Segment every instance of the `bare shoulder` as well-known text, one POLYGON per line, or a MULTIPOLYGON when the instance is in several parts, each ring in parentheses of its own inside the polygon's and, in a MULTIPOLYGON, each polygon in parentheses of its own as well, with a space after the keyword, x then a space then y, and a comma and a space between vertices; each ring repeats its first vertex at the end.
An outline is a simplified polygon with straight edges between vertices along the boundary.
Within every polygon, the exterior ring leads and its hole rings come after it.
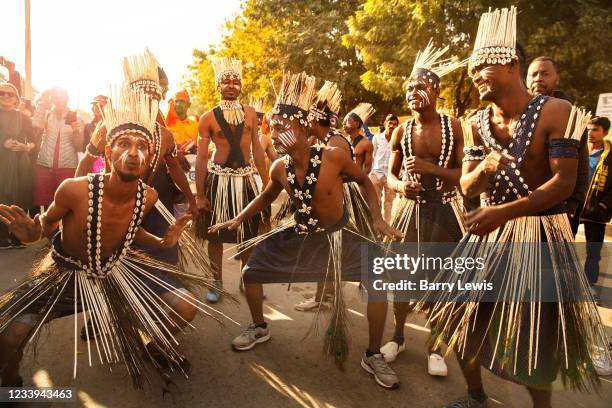
POLYGON ((373 150, 373 143, 368 139, 364 137, 360 144, 364 150, 373 150))
POLYGON ((72 178, 65 179, 60 185, 57 190, 57 194, 61 194, 65 196, 74 197, 85 196, 86 198, 89 188, 89 180, 87 176, 72 178))
POLYGON ((564 135, 572 106, 568 101, 555 98, 551 98, 542 106, 540 121, 547 137, 563 137, 564 135))
POLYGON ((396 128, 392 133, 391 140, 391 146, 397 145, 400 141, 403 136, 405 123, 396 128))
POLYGON ((199 123, 200 126, 206 125, 210 125, 211 121, 215 120, 214 119, 214 114, 212 109, 210 109, 203 114, 201 115, 199 123))
POLYGON ((348 157, 345 150, 341 148, 337 147, 329 146, 323 146, 323 157, 326 159, 334 161, 332 162, 340 163, 343 161, 347 160, 348 157))
POLYGON ((286 179, 285 164, 285 156, 281 156, 271 164, 270 170, 271 178, 272 180, 281 184, 281 180, 286 179))
POLYGON ((565 100, 556 98, 549 98, 547 102, 543 105, 542 110, 542 117, 550 117, 559 119, 557 115, 568 115, 571 109, 571 103, 565 100))
POLYGON ((245 115, 250 116, 248 117, 255 115, 256 117, 256 112, 254 108, 252 106, 248 105, 243 105, 243 110, 244 108, 245 115))
POLYGON ((148 185, 145 185, 146 194, 147 200, 146 198, 145 208, 147 211, 153 207, 157 201, 158 199, 158 194, 156 190, 152 187, 148 185))

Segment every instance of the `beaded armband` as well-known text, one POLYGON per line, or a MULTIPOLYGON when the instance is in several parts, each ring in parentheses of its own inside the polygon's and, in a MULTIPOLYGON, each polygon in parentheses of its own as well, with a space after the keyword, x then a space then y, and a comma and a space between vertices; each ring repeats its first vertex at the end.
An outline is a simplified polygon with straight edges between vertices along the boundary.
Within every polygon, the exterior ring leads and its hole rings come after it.
POLYGON ((485 157, 485 150, 484 146, 470 146, 468 147, 464 147, 463 154, 464 152, 464 156, 462 160, 463 162, 474 161, 480 161, 484 159, 485 157))
POLYGON ((549 154, 550 158, 578 158, 579 142, 578 140, 566 138, 552 139, 549 144, 549 154))

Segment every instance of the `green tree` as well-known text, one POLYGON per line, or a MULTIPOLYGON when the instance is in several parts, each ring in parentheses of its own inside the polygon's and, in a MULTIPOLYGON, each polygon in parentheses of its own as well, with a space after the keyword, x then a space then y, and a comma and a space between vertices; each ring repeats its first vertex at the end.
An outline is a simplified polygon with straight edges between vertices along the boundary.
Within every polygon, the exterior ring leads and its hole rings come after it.
POLYGON ((368 90, 362 85, 361 76, 365 69, 354 47, 342 45, 342 37, 349 32, 345 22, 361 4, 361 0, 315 0, 307 2, 287 0, 246 0, 239 16, 227 24, 227 31, 220 44, 206 51, 194 50, 194 62, 189 68, 191 74, 187 84, 194 96, 196 109, 209 108, 217 102, 212 70, 206 58, 215 54, 235 56, 243 61, 243 95, 267 96, 268 106, 274 102, 273 82, 278 88, 283 70, 295 72, 305 71, 321 80, 336 81, 343 94, 343 112, 363 101, 371 102, 378 110, 380 118, 398 102, 368 90))
MULTIPOLYGON (((349 32, 343 39, 346 45, 356 47, 367 71, 360 77, 364 87, 388 99, 403 95, 402 85, 411 70, 417 51, 423 48, 431 37, 437 46, 449 45, 449 54, 465 58, 470 54, 480 15, 490 7, 508 7, 508 1, 462 1, 366 0, 361 8, 348 20, 349 32)), ((557 60, 562 78, 560 87, 574 97, 581 104, 594 108, 597 95, 610 85, 611 71, 605 52, 606 44, 610 44, 610 32, 608 28, 612 22, 611 6, 608 1, 582 0, 567 2, 554 0, 537 2, 525 1, 513 1, 519 10, 518 23, 518 40, 525 46, 528 56, 548 55, 557 60)), ((476 106, 478 102, 465 69, 444 77, 442 88, 443 106, 457 115, 462 115, 467 108, 476 106)))

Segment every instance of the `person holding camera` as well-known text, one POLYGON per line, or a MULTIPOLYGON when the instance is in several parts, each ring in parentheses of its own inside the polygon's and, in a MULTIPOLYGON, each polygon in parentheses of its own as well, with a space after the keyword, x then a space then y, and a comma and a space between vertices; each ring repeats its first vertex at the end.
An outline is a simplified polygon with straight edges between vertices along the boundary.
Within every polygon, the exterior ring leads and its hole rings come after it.
POLYGON ((77 116, 75 111, 68 110, 68 95, 65 89, 59 88, 53 88, 43 92, 32 120, 33 126, 42 130, 42 134, 36 169, 36 186, 34 198, 34 204, 43 207, 48 206, 53 200, 55 192, 63 180, 73 177, 78 163, 77 152, 82 151, 84 143, 83 134, 84 124, 77 116))
MULTIPOLYGON (((10 83, 0 83, 0 204, 15 205, 28 209, 32 204, 33 182, 33 172, 29 153, 34 149, 32 124, 29 116, 16 109, 20 104, 19 92, 15 86, 10 83)), ((22 244, 16 237, 9 233, 6 226, 0 224, 0 249, 23 248, 22 244)))

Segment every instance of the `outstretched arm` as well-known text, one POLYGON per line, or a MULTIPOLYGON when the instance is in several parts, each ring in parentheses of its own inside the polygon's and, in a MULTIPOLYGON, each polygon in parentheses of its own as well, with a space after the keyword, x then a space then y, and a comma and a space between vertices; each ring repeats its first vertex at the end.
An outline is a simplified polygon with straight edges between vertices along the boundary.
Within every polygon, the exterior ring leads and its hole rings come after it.
POLYGON ((25 243, 29 243, 37 241, 44 236, 51 238, 59 227, 60 220, 68 214, 71 209, 70 204, 79 200, 78 195, 78 181, 72 179, 68 179, 63 182, 57 190, 53 201, 46 212, 41 215, 36 215, 33 219, 28 216, 24 210, 19 207, 15 206, 0 205, 0 221, 6 225, 11 233, 15 235, 19 240, 25 243))
POLYGON ((402 234, 390 226, 383 220, 379 203, 379 199, 375 189, 370 179, 353 160, 341 151, 337 150, 332 150, 326 154, 332 153, 334 156, 333 161, 339 165, 342 176, 349 180, 357 183, 360 187, 370 211, 376 233, 385 235, 391 238, 401 238, 402 234))
POLYGON ((278 196, 283 188, 275 173, 278 173, 282 170, 284 174, 281 161, 278 160, 272 165, 270 181, 265 187, 263 191, 250 203, 249 203, 245 209, 233 219, 223 223, 212 226, 209 229, 209 233, 215 233, 221 230, 226 229, 235 230, 242 222, 267 209, 278 196))
POLYGON ((145 246, 163 248, 170 248, 175 246, 184 230, 191 219, 191 215, 185 215, 175 221, 168 229, 164 237, 162 238, 150 233, 143 228, 139 228, 134 239, 135 243, 145 246))

